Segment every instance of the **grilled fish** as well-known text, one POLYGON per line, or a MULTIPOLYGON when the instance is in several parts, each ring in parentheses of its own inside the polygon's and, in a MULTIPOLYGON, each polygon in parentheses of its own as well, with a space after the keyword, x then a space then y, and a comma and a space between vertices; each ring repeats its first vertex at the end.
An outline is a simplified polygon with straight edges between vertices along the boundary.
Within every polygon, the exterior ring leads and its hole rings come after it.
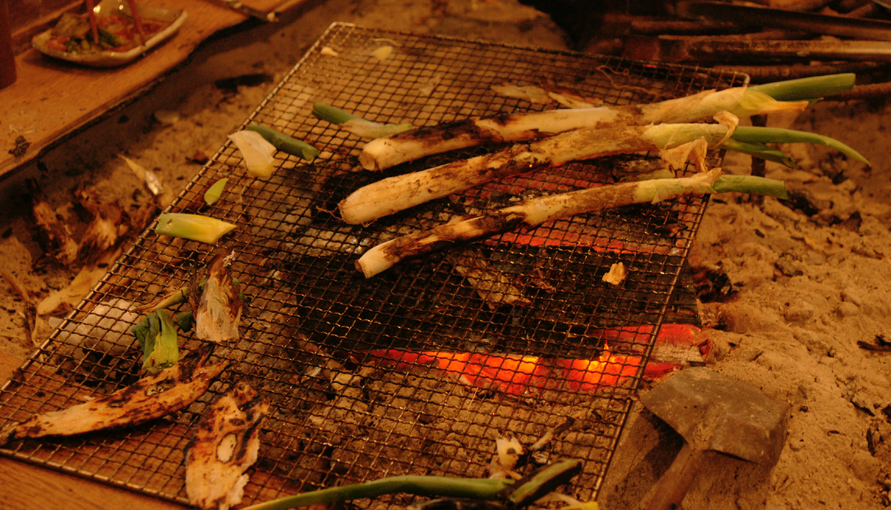
POLYGON ((260 444, 259 437, 260 425, 269 408, 269 402, 258 398, 258 391, 247 382, 241 381, 210 406, 199 421, 194 436, 186 447, 186 491, 191 504, 205 510, 215 509, 226 510, 242 501, 244 487, 250 478, 246 470, 256 462, 260 444))
POLYGON ((214 378, 226 367, 227 363, 206 364, 212 350, 206 349, 180 359, 177 364, 154 375, 142 378, 134 384, 112 393, 65 409, 38 414, 0 433, 0 446, 14 439, 53 436, 68 436, 106 429, 140 424, 185 408, 205 392, 214 378))

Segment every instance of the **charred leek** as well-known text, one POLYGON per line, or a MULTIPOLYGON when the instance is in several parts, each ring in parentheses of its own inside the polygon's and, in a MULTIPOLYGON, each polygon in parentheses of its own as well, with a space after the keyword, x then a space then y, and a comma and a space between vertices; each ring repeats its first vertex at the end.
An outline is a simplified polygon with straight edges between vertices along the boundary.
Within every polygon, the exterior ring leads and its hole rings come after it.
POLYGON ((811 100, 851 88, 854 83, 854 74, 841 74, 748 87, 737 87, 719 91, 711 90, 685 97, 647 104, 557 110, 519 114, 502 114, 486 117, 476 117, 428 127, 420 127, 401 133, 373 140, 363 148, 358 160, 364 169, 381 170, 425 156, 487 143, 528 141, 575 129, 612 128, 619 126, 698 122, 710 119, 719 112, 728 111, 740 117, 791 110, 796 111, 804 109, 811 100))
POLYGON ((364 224, 399 211, 476 186, 495 179, 544 167, 557 167, 568 162, 602 157, 614 154, 653 151, 669 151, 699 140, 705 140, 709 147, 730 143, 729 148, 788 163, 790 158, 779 150, 766 146, 765 142, 810 142, 832 147, 857 160, 868 164, 867 160, 853 149, 836 140, 812 133, 774 128, 736 126, 731 135, 728 126, 721 124, 660 124, 651 126, 631 126, 609 129, 581 129, 558 134, 535 142, 516 145, 498 152, 442 165, 423 171, 386 178, 361 188, 340 201, 339 208, 342 219, 349 224, 364 224))
POLYGON ((437 250, 451 244, 467 241, 504 232, 518 228, 535 226, 550 220, 571 216, 580 213, 639 203, 654 203, 688 194, 706 194, 720 192, 730 192, 755 193, 783 198, 788 198, 785 185, 779 181, 751 176, 722 176, 719 169, 687 177, 649 180, 617 184, 536 198, 482 215, 438 226, 432 229, 394 239, 374 247, 357 260, 356 265, 367 278, 379 274, 402 260, 437 250))
POLYGON ((195 323, 195 336, 200 339, 222 344, 240 338, 239 328, 243 307, 243 296, 240 290, 240 286, 232 276, 231 265, 235 257, 234 253, 217 255, 208 265, 206 279, 196 279, 188 294, 188 299, 192 309, 195 323))

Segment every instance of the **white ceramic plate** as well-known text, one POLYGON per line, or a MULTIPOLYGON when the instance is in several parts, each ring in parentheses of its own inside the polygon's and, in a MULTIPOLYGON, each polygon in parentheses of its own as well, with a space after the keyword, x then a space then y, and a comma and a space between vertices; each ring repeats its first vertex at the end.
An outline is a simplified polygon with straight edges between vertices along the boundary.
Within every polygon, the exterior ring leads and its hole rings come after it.
MULTIPOLYGON (((125 52, 113 51, 103 51, 92 53, 77 53, 60 51, 47 47, 47 42, 50 38, 52 30, 48 30, 37 35, 32 38, 32 46, 39 51, 49 56, 93 67, 113 67, 127 64, 138 58, 147 51, 173 35, 183 23, 187 16, 187 12, 183 10, 170 10, 146 6, 137 6, 141 18, 154 20, 169 23, 163 30, 155 33, 143 44, 125 52)), ((109 15, 114 13, 129 14, 129 7, 127 2, 123 0, 103 0, 94 9, 97 15, 109 15)))

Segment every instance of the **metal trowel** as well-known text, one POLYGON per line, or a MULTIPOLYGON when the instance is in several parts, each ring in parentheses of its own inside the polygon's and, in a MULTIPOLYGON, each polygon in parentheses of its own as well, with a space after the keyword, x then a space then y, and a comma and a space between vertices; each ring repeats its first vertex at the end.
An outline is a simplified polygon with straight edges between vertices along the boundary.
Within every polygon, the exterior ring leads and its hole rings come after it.
POLYGON ((785 441, 786 425, 789 414, 789 405, 763 394, 758 388, 720 374, 710 369, 697 367, 680 370, 641 397, 640 402, 656 416, 664 421, 682 436, 685 442, 669 468, 652 488, 643 508, 647 510, 669 510, 678 508, 698 472, 712 454, 722 454, 769 466, 776 464, 785 441))

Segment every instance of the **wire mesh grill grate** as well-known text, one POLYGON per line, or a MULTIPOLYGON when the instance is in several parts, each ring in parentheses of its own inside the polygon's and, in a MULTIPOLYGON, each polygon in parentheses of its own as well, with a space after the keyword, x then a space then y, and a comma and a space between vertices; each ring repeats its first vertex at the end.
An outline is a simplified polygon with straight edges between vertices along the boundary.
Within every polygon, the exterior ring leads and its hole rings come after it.
MULTIPOLYGON (((586 469, 567 490, 582 501, 595 497, 622 428, 657 329, 662 322, 704 208, 699 198, 618 209, 548 223, 535 230, 509 233, 406 262, 367 280, 353 267, 357 255, 379 241, 432 226, 460 214, 504 205, 514 198, 601 181, 622 161, 566 165, 555 178, 542 172, 501 181, 359 227, 343 224, 332 213, 343 196, 381 175, 354 171, 363 141, 311 116, 312 101, 321 101, 373 120, 427 125, 477 115, 547 108, 494 94, 491 85, 554 83, 613 105, 652 101, 743 83, 739 75, 571 53, 547 51, 334 24, 245 122, 275 127, 324 151, 312 164, 278 153, 276 174, 265 181, 247 177, 233 145, 226 142, 167 210, 206 214, 238 224, 216 247, 145 233, 0 393, 2 425, 118 389, 137 380, 141 353, 129 330, 141 318, 131 307, 183 286, 221 247, 238 253, 233 269, 248 300, 240 342, 216 348, 214 355, 231 361, 229 367, 200 399, 183 411, 145 425, 77 437, 19 441, 6 447, 3 454, 176 501, 185 502, 183 450, 202 411, 234 382, 247 377, 272 401, 272 411, 264 423, 260 456, 246 488, 245 502, 256 502, 298 492, 403 474, 486 477, 498 437, 515 436, 527 447, 553 433, 526 467, 564 457, 583 459, 586 469), (607 360, 594 381, 572 379, 572 360, 607 360), (510 279, 513 296, 495 298, 479 283, 493 277, 510 279), (229 179, 226 194, 211 207, 203 204, 203 192, 222 176, 229 179), (622 286, 605 284, 601 277, 612 264, 621 261, 630 271, 622 286), (470 371, 456 370, 460 358, 487 365, 470 371), (547 368, 547 376, 528 370, 530 359, 547 368), (388 44, 393 53, 381 60, 373 51, 388 44)), ((386 171, 388 176, 490 151, 479 147, 427 158, 386 171)), ((409 500, 398 496, 366 502, 366 506, 402 506, 409 500)), ((188 333, 181 336, 182 349, 193 350, 202 344, 188 333)))

